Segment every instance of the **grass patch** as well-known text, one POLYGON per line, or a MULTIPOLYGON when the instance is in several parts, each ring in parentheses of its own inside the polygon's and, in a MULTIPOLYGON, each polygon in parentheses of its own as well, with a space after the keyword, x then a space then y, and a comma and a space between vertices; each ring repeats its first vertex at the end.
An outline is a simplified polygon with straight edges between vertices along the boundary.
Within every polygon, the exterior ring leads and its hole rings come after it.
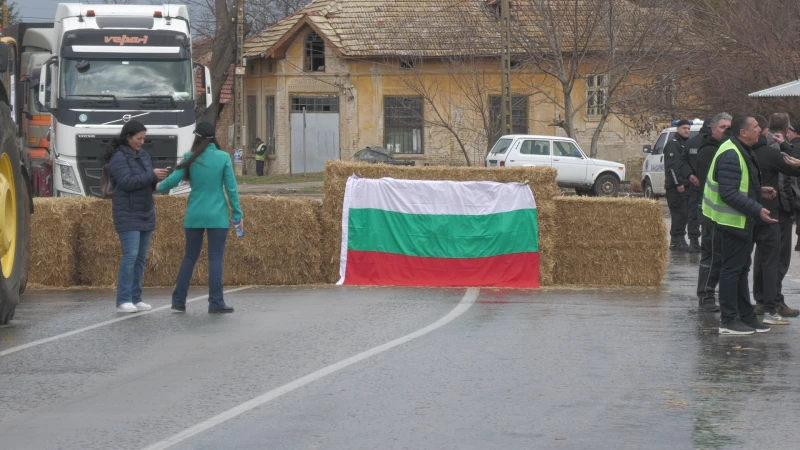
POLYGON ((236 177, 238 184, 248 184, 252 185, 269 184, 282 184, 291 183, 314 182, 320 182, 324 181, 325 175, 324 171, 317 173, 310 173, 305 176, 301 174, 288 174, 272 175, 260 177, 256 176, 246 176, 236 177))

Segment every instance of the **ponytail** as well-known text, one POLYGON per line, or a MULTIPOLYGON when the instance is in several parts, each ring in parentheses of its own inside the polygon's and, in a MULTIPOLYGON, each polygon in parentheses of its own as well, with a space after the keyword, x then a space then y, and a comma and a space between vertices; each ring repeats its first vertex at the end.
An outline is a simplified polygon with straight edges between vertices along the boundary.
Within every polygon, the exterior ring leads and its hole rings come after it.
POLYGON ((176 170, 185 169, 185 180, 190 181, 190 167, 194 162, 207 148, 210 144, 214 144, 218 148, 220 148, 215 138, 215 131, 214 126, 207 122, 202 122, 197 125, 194 133, 196 137, 190 150, 192 154, 188 160, 180 164, 176 168, 176 170))

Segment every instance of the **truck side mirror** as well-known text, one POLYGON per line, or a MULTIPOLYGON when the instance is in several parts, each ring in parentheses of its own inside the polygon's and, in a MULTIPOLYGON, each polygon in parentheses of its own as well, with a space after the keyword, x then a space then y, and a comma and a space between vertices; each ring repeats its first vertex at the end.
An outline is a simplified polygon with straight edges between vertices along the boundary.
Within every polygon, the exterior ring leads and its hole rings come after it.
POLYGON ((55 57, 50 59, 41 66, 39 85, 38 99, 40 104, 44 106, 49 108, 51 106, 47 100, 47 86, 49 86, 50 82, 51 73, 50 69, 55 61, 55 57))
POLYGON ((209 108, 213 102, 213 98, 212 83, 211 74, 209 68, 203 65, 204 73, 204 79, 205 77, 204 83, 205 87, 206 107, 209 108))
POLYGON ((643 152, 646 153, 652 153, 652 147, 649 145, 644 145, 643 148, 643 152))
POLYGON ((0 73, 4 73, 8 71, 9 65, 9 54, 10 52, 8 44, 2 43, 0 46, 0 73))

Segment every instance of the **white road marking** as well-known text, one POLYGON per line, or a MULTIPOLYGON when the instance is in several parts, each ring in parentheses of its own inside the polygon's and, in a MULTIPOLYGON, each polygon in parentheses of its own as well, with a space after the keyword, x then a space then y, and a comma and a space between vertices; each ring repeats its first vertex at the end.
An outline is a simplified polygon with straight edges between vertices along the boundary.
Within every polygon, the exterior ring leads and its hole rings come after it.
MULTIPOLYGON (((136 313, 129 313, 124 316, 102 322, 82 328, 54 336, 7 349, 0 352, 0 356, 4 356, 10 354, 26 349, 41 345, 101 327, 126 320, 157 312, 171 307, 171 303, 167 305, 155 308, 149 311, 136 313)), ((223 291, 224 294, 245 290, 251 288, 248 286, 239 288, 223 291)), ((208 295, 188 299, 187 303, 208 299, 208 295)))
POLYGON ((450 323, 469 309, 477 300, 480 290, 476 288, 469 288, 459 304, 445 316, 434 323, 417 331, 333 364, 261 395, 193 426, 164 440, 148 446, 143 450, 158 450, 165 449, 192 437, 249 411, 259 407, 279 397, 347 367, 408 342, 429 333, 450 323))

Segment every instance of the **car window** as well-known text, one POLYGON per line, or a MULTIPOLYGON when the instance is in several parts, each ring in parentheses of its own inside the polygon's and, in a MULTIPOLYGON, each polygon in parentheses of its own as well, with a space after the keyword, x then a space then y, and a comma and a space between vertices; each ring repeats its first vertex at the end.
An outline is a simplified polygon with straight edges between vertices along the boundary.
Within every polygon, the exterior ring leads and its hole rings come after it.
POLYGON ((508 138, 499 139, 493 148, 492 147, 491 153, 496 154, 501 154, 506 152, 513 140, 508 138))
POLYGON ((664 148, 666 144, 669 133, 662 133, 659 137, 657 141, 653 150, 653 154, 657 155, 663 153, 664 148))
POLYGON ((522 144, 520 149, 520 153, 525 155, 550 156, 550 142, 541 140, 525 140, 522 144))
POLYGON ((580 151, 574 143, 562 141, 554 141, 554 156, 580 158, 582 158, 582 155, 580 151))

